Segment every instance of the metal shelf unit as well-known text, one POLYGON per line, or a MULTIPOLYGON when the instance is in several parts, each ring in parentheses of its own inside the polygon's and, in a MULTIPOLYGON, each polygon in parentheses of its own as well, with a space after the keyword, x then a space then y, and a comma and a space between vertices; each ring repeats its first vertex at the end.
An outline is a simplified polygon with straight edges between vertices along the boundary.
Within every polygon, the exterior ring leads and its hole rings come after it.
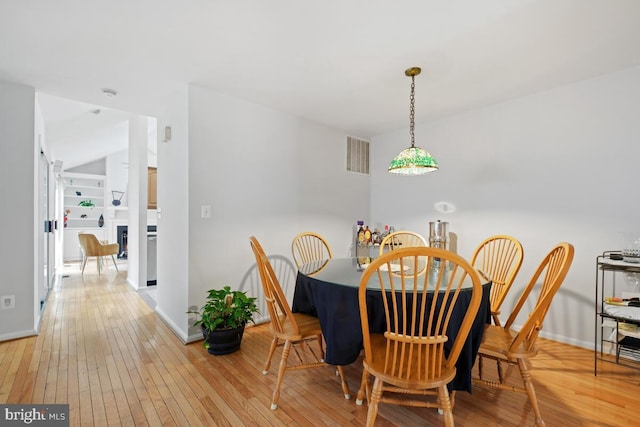
POLYGON ((598 371, 598 361, 612 363, 640 370, 640 364, 633 360, 640 362, 640 307, 632 307, 638 310, 638 319, 632 319, 616 316, 605 312, 605 297, 619 296, 620 288, 616 282, 616 274, 622 272, 640 273, 640 264, 625 262, 614 258, 621 258, 621 251, 606 251, 596 258, 595 314, 594 367, 594 376, 598 371), (609 351, 605 354, 605 346, 609 351), (637 332, 633 329, 637 327, 637 332))

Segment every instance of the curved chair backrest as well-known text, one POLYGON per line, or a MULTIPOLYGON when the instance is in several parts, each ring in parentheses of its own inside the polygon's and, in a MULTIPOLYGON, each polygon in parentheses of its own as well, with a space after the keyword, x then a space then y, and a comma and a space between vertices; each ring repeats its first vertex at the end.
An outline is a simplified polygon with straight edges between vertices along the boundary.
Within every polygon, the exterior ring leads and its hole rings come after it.
MULTIPOLYGON (((382 255, 387 252, 399 249, 413 247, 427 247, 428 245, 427 240, 421 235, 411 231, 402 230, 388 234, 381 242, 379 250, 379 255, 382 255)), ((418 269, 421 273, 425 271, 425 265, 420 265, 418 269)))
POLYGON ((566 242, 561 242, 552 249, 544 258, 521 295, 506 323, 504 328, 508 330, 513 324, 533 289, 541 278, 540 291, 534 308, 530 313, 528 318, 511 343, 510 351, 514 351, 521 345, 528 351, 532 351, 539 333, 543 326, 543 321, 554 296, 566 277, 574 256, 574 246, 566 242))
MULTIPOLYGON (((442 249, 426 247, 412 247, 391 251, 375 259, 363 273, 359 288, 360 313, 365 353, 365 362, 369 365, 380 365, 379 357, 384 359, 386 383, 392 377, 399 383, 415 385, 419 382, 433 383, 447 369, 453 368, 458 358, 475 319, 481 303, 482 287, 478 273, 466 260, 454 253, 442 249), (386 351, 373 351, 372 338, 375 334, 370 333, 367 305, 375 302, 375 298, 380 298, 385 311, 386 331, 384 335, 386 351), (455 338, 446 335, 458 298, 462 292, 471 292, 469 303, 455 338), (446 262, 451 267, 436 269, 432 267, 434 257, 446 262), (410 267, 414 265, 427 265, 427 274, 422 274, 410 267), (445 344, 449 338, 453 339, 449 352, 445 353, 445 344), (400 266, 397 275, 390 272, 400 266), (370 293, 372 289, 380 292, 370 293)), ((378 333, 376 340, 382 339, 378 333)))
POLYGON ((276 275, 261 245, 255 237, 251 235, 250 242, 255 258, 265 296, 266 304, 269 312, 271 325, 271 332, 276 336, 285 339, 291 339, 291 336, 299 334, 299 329, 276 275))
POLYGON ((324 237, 314 232, 302 232, 294 237, 291 248, 293 257, 297 267, 300 268, 301 265, 314 261, 318 261, 332 258, 332 252, 330 247, 324 237))
POLYGON ((388 234, 381 242, 379 251, 380 255, 384 254, 386 252, 401 248, 414 247, 425 247, 429 246, 427 240, 420 234, 411 231, 401 230, 403 231, 398 231, 388 234))
POLYGON ((83 274, 89 257, 96 257, 98 272, 100 275, 102 267, 102 257, 111 256, 116 272, 118 269, 116 262, 115 257, 119 252, 119 247, 118 243, 106 244, 99 242, 96 236, 92 234, 79 233, 78 236, 79 242, 83 253, 82 272, 83 274))
POLYGON ((523 261, 523 248, 520 242, 513 237, 506 235, 495 235, 484 240, 476 249, 472 257, 471 262, 472 266, 479 270, 481 275, 492 281, 490 300, 492 316, 495 324, 500 326, 499 313, 502 305, 507 294, 513 283, 516 276, 519 271, 523 261))
POLYGON ((103 256, 100 252, 100 247, 101 245, 97 238, 94 234, 89 234, 79 233, 78 236, 79 242, 84 254, 88 257, 97 256, 103 256))

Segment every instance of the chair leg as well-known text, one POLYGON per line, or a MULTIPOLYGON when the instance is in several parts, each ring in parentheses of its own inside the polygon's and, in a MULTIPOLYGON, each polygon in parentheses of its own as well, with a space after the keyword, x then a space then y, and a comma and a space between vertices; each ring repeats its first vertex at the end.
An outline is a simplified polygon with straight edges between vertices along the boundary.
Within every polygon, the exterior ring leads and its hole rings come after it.
POLYGON ((280 389, 286 369, 288 356, 292 345, 292 343, 290 340, 286 340, 283 348, 275 389, 272 397, 272 401, 270 409, 273 410, 277 409, 277 404, 279 399, 280 393, 280 389))
MULTIPOLYGON (((357 406, 358 405, 362 405, 363 401, 366 391, 368 380, 369 375, 367 369, 363 367, 363 371, 361 383, 357 396, 356 401, 357 406)), ((369 401, 369 397, 367 394, 367 398, 369 401)))
POLYGON ((495 326, 501 327, 501 323, 499 317, 498 318, 497 314, 492 314, 492 316, 494 323, 495 326))
MULTIPOLYGON (((500 360, 496 360, 497 365, 497 369, 499 381, 500 383, 504 383, 504 379, 502 365, 500 360)), ((495 314, 492 314, 493 321, 496 326, 501 327, 501 323, 499 318, 497 314, 493 313, 495 314)), ((480 356, 480 364, 482 360, 480 356)), ((481 365, 479 365, 480 370, 481 369, 481 365)), ((481 375, 480 378, 482 378, 481 375)))
POLYGON ((262 374, 266 376, 270 367, 272 358, 278 344, 278 338, 274 337, 271 343, 270 349, 268 355, 267 360, 264 366, 262 374))
POLYGON ((518 364, 523 382, 535 415, 536 421, 536 426, 546 426, 542 419, 538 404, 534 386, 531 380, 531 376, 528 370, 524 359, 518 359, 518 364))
POLYGON ((454 427, 454 421, 452 411, 452 403, 446 385, 441 385, 443 386, 438 387, 438 401, 444 417, 444 425, 447 427, 454 427))
POLYGON ((383 381, 375 377, 374 383, 369 404, 367 417, 366 424, 367 427, 373 427, 377 416, 378 410, 378 405, 380 400, 382 396, 382 391, 383 381))
POLYGON ((343 367, 339 365, 337 365, 337 369, 341 382, 342 390, 346 400, 350 399, 350 393, 347 382, 346 382, 344 374, 343 367))
POLYGON ((83 255, 82 270, 81 274, 84 274, 85 267, 87 263, 88 259, 89 258, 85 255, 83 255))
POLYGON ((96 257, 97 269, 100 276, 101 273, 101 257, 97 256, 99 257, 96 257))
POLYGON ((322 362, 325 362, 325 358, 324 343, 322 334, 318 335, 317 334, 317 339, 320 349, 320 356, 319 360, 322 362))
POLYGON ((117 272, 119 272, 116 261, 115 256, 113 254, 111 255, 114 265, 114 266, 117 272))

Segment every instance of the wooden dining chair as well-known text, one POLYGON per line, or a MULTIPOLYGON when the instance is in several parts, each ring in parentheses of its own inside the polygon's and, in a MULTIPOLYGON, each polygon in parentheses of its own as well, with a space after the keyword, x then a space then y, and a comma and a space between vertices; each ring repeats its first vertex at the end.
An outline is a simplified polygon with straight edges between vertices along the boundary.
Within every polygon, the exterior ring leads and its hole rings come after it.
POLYGON ((427 241, 421 234, 411 231, 402 230, 390 233, 383 239, 380 245, 379 252, 380 255, 392 250, 409 247, 424 247, 429 246, 427 241))
POLYGON ((96 257, 96 261, 98 273, 100 275, 102 270, 103 258, 109 256, 111 257, 116 271, 118 271, 118 269, 115 257, 119 252, 119 247, 118 243, 106 244, 108 243, 101 243, 94 234, 79 233, 78 237, 82 252, 83 257, 81 270, 83 275, 89 257, 96 257))
MULTIPOLYGON (((513 283, 523 261, 523 249, 521 243, 516 239, 507 235, 494 235, 486 239, 477 247, 472 256, 471 263, 479 272, 484 279, 491 281, 490 303, 492 319, 495 325, 502 326, 499 317, 501 307, 509 290, 513 283)), ((497 363, 498 375, 502 379, 503 371, 502 363, 498 359, 497 363)), ((483 358, 479 354, 478 359, 479 370, 483 369, 483 358)))
POLYGON ((314 232, 302 232, 294 237, 291 248, 293 257, 297 267, 300 268, 301 265, 314 261, 318 261, 332 258, 333 256, 330 246, 324 237, 314 232))
POLYGON ((475 250, 471 259, 471 265, 480 271, 481 276, 492 282, 490 295, 491 313, 494 324, 499 326, 501 325, 499 317, 501 307, 508 292, 511 287, 516 276, 520 269, 523 259, 523 248, 520 242, 513 237, 506 235, 494 235, 484 240, 475 250))
POLYGON ((452 401, 446 385, 455 378, 457 361, 480 307, 482 295, 482 288, 479 275, 469 263, 455 253, 436 248, 424 247, 413 247, 394 250, 375 259, 363 273, 359 287, 360 316, 363 335, 364 351, 363 376, 356 403, 361 404, 365 393, 369 404, 366 426, 373 426, 377 415, 379 402, 410 406, 437 408, 443 412, 445 426, 453 426, 452 401), (368 306, 375 303, 376 298, 384 305, 386 328, 384 333, 370 333, 368 306), (463 292, 471 292, 468 309, 460 316, 452 316, 464 287, 470 287, 463 292), (426 275, 410 268, 400 268, 398 277, 390 273, 394 265, 406 266, 427 265, 426 275), (449 263, 451 269, 433 268, 432 258, 438 258, 449 263), (374 377, 372 390, 369 384, 369 375, 374 377), (454 336, 450 335, 450 324, 456 330, 454 336), (415 258, 425 258, 421 262, 415 258))
MULTIPOLYGON (((268 373, 275 350, 279 345, 283 347, 276 383, 272 398, 271 410, 277 409, 281 385, 286 371, 299 369, 319 367, 328 365, 324 362, 324 348, 322 332, 318 318, 310 315, 292 312, 270 262, 260 244, 255 237, 251 236, 250 241, 257 265, 270 318, 270 331, 273 337, 263 372, 264 376, 268 373), (297 357, 297 363, 288 365, 291 349, 297 357), (315 342, 316 346, 311 346, 315 342)), ((350 399, 349 389, 341 366, 337 366, 337 369, 345 399, 350 399)))
POLYGON ((544 319, 554 296, 566 277, 574 256, 574 247, 566 242, 561 242, 552 249, 544 258, 526 286, 504 326, 492 325, 487 326, 478 354, 479 357, 488 358, 514 365, 518 365, 524 387, 520 388, 506 384, 506 378, 499 373, 498 383, 484 379, 482 369, 479 369, 479 378, 473 378, 474 384, 483 384, 494 388, 527 393, 536 418, 536 425, 544 425, 538 405, 534 386, 527 366, 529 362, 537 353, 536 340, 542 328, 544 319), (531 292, 539 283, 540 287, 539 294, 529 315, 522 326, 518 331, 511 328, 524 305, 528 302, 531 292))

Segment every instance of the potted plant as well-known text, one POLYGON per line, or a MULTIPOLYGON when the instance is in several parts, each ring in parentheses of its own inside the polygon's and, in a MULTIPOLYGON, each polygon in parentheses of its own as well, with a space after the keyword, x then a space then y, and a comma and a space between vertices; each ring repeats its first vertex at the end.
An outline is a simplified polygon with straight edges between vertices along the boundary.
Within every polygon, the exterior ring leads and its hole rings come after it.
POLYGON ((239 349, 246 324, 253 321, 253 313, 259 312, 254 297, 248 297, 245 292, 231 290, 230 286, 225 286, 221 289, 209 289, 206 303, 197 311, 187 311, 187 313, 196 314, 196 319, 192 325, 196 326, 200 325, 204 338, 203 346, 207 349, 210 354, 219 355, 231 353, 239 349))

